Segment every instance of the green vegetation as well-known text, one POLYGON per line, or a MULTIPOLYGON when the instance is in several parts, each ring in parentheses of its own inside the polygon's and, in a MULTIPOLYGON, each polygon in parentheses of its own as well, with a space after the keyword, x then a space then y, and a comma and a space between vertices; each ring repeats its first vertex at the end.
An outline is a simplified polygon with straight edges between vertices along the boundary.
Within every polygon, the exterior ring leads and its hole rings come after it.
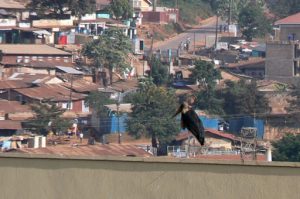
POLYGON ((133 104, 132 113, 130 114, 130 118, 127 122, 127 129, 132 136, 139 138, 143 135, 147 137, 152 138, 152 145, 155 146, 156 144, 157 139, 159 143, 159 151, 165 151, 166 144, 173 140, 176 135, 180 129, 179 125, 176 121, 176 119, 171 117, 176 111, 177 103, 175 94, 172 90, 168 90, 162 87, 158 87, 150 81, 146 81, 141 84, 139 91, 130 97, 131 103, 133 104))
POLYGON ((273 160, 276 161, 283 161, 296 162, 300 162, 300 137, 299 133, 298 135, 287 134, 280 140, 276 142, 273 142, 272 145, 274 147, 273 154, 273 160))
POLYGON ((57 1, 49 0, 30 0, 32 1, 28 4, 28 8, 29 8, 37 13, 37 15, 42 17, 46 15, 49 16, 48 14, 56 18, 61 18, 61 16, 70 12, 71 12, 72 15, 77 16, 81 16, 88 13, 92 13, 95 9, 96 8, 96 4, 95 0, 61 0, 57 1))
POLYGON ((226 82, 227 88, 222 91, 221 92, 221 96, 223 96, 224 100, 224 109, 225 113, 229 115, 244 114, 252 115, 254 114, 265 113, 270 112, 270 108, 268 104, 268 101, 263 94, 257 90, 257 86, 255 82, 247 83, 245 81, 241 81, 237 82, 228 81, 226 82))
POLYGON ((293 14, 300 12, 300 1, 298 0, 266 0, 267 3, 271 10, 272 11, 280 18, 286 17, 293 14))
POLYGON ((94 91, 89 94, 85 100, 85 103, 90 107, 96 112, 98 116, 106 116, 105 111, 105 105, 110 104, 116 103, 115 101, 109 98, 109 94, 97 91, 94 91))
POLYGON ((209 4, 203 0, 160 0, 159 3, 160 6, 175 7, 176 7, 176 1, 178 6, 180 14, 180 18, 182 22, 190 24, 194 24, 197 22, 196 19, 198 17, 203 18, 207 18, 207 17, 212 15, 212 12, 209 4))
POLYGON ((106 68, 109 70, 110 80, 110 85, 112 82, 112 73, 113 69, 120 71, 122 71, 130 67, 127 58, 132 49, 131 43, 128 37, 123 34, 122 30, 118 29, 107 29, 103 35, 99 35, 99 38, 88 43, 83 47, 83 54, 93 61, 93 68, 97 69, 101 69, 106 68))
POLYGON ((209 62, 198 60, 195 63, 195 68, 191 69, 192 75, 191 74, 191 79, 196 82, 198 82, 200 87, 203 88, 200 92, 195 93, 196 98, 197 96, 197 101, 196 105, 199 109, 206 110, 208 113, 213 114, 221 114, 223 113, 222 106, 222 99, 218 98, 216 95, 216 91, 215 89, 216 83, 220 78, 221 80, 221 75, 219 70, 215 69, 213 64, 209 62))
POLYGON ((65 132, 71 126, 71 122, 68 120, 61 117, 65 110, 61 109, 62 108, 57 107, 55 103, 50 101, 45 101, 47 102, 40 103, 36 103, 31 105, 31 108, 35 115, 35 118, 26 123, 26 129, 27 129, 37 134, 47 135, 47 134, 50 130, 54 132, 65 132))
POLYGON ((108 8, 107 8, 110 13, 117 19, 124 19, 122 20, 132 17, 132 7, 130 5, 128 0, 111 0, 111 2, 108 8))
POLYGON ((169 75, 168 74, 168 67, 167 65, 163 65, 161 61, 157 58, 153 56, 152 56, 150 60, 149 59, 149 64, 151 68, 150 72, 150 76, 152 79, 154 84, 157 84, 155 85, 160 86, 166 84, 168 80, 169 75))
POLYGON ((271 31, 271 24, 264 14, 263 11, 262 7, 258 6, 254 4, 250 4, 246 7, 242 8, 239 14, 238 21, 238 23, 241 29, 243 36, 249 41, 253 41, 251 40, 255 37, 260 37, 271 31))

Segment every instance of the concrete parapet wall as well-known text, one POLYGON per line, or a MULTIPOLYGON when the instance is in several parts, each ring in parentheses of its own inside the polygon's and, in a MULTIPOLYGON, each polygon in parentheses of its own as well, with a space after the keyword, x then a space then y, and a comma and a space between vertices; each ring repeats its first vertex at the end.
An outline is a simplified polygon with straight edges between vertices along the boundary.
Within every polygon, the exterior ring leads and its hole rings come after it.
POLYGON ((100 199, 189 199, 197 198, 214 199, 220 198, 225 199, 241 198, 246 199, 286 199, 299 199, 300 193, 300 163, 251 163, 203 161, 187 159, 147 158, 125 157, 110 157, 88 158, 52 156, 9 154, 0 154, 1 198, 14 199, 14 198, 31 199, 40 198, 45 199, 49 198, 54 199, 91 199, 95 198, 100 199))

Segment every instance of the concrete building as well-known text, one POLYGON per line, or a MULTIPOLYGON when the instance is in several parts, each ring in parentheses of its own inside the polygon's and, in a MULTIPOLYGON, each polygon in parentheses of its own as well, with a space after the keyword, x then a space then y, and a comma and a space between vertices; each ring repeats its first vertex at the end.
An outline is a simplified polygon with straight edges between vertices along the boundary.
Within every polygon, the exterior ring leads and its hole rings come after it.
POLYGON ((266 62, 265 75, 266 79, 270 79, 280 81, 285 83, 292 84, 297 86, 300 82, 300 67, 299 63, 300 59, 300 49, 299 45, 300 33, 300 13, 295 14, 275 22, 275 24, 279 27, 277 30, 275 36, 275 41, 268 42, 266 48, 266 62))

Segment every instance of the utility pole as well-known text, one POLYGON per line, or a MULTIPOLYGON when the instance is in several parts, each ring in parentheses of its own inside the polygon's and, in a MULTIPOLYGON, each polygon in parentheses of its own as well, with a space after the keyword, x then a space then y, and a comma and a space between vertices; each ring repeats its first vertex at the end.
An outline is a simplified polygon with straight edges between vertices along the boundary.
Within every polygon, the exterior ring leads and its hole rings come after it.
POLYGON ((229 11, 228 24, 228 28, 230 24, 231 26, 232 16, 232 4, 233 0, 228 0, 230 1, 229 4, 229 11))
POLYGON ((116 106, 117 104, 117 125, 118 139, 118 143, 121 144, 121 136, 122 136, 120 132, 120 123, 119 118, 120 114, 119 110, 120 104, 120 97, 121 93, 119 92, 118 96, 118 100, 116 106))
POLYGON ((194 50, 193 54, 195 55, 196 47, 196 32, 194 32, 194 50))
POLYGON ((217 15, 219 15, 218 11, 216 17, 217 17, 216 21, 216 25, 215 36, 215 50, 217 47, 218 33, 218 20, 219 16, 217 15))

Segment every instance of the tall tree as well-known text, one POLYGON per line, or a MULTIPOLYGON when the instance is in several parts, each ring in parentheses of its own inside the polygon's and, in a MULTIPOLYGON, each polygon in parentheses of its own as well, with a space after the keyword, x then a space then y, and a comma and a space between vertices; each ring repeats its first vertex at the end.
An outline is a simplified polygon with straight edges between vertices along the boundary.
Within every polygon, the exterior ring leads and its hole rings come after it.
POLYGON ((217 80, 219 80, 221 79, 221 75, 219 70, 213 67, 215 66, 210 62, 205 61, 201 60, 197 60, 195 63, 195 67, 190 70, 191 72, 191 79, 194 81, 199 83, 199 87, 200 86, 207 89, 214 88, 217 82, 217 80))
POLYGON ((251 115, 270 112, 270 108, 268 104, 268 100, 266 98, 262 93, 257 90, 256 82, 248 83, 244 82, 246 81, 242 81, 236 82, 228 81, 226 82, 227 88, 222 91, 222 95, 224 98, 224 109, 225 113, 229 115, 236 114, 244 114, 251 115))
POLYGON ((199 83, 199 86, 203 89, 200 91, 195 93, 197 99, 196 103, 196 107, 202 110, 206 110, 208 113, 213 114, 222 114, 223 112, 222 107, 222 103, 223 103, 222 99, 217 96, 216 89, 215 89, 217 81, 221 79, 221 75, 219 70, 215 68, 213 64, 209 62, 199 60, 195 62, 195 67, 190 71, 192 72, 191 76, 192 80, 199 83))
POLYGON ((35 115, 34 119, 31 120, 27 122, 27 127, 25 127, 35 133, 45 135, 49 132, 47 131, 61 132, 65 131, 72 126, 70 120, 62 118, 62 114, 66 111, 65 110, 58 107, 55 103, 50 101, 47 101, 43 103, 37 103, 31 104, 31 108, 33 111, 35 115))
POLYGON ((86 97, 85 102, 90 107, 96 112, 98 116, 106 116, 105 111, 105 105, 110 104, 116 103, 116 101, 109 98, 109 95, 106 93, 97 91, 93 91, 95 92, 92 92, 86 97))
POLYGON ((130 134, 138 138, 143 135, 152 138, 152 145, 155 147, 157 139, 160 147, 166 146, 167 143, 173 140, 175 136, 180 130, 179 124, 172 116, 176 111, 177 106, 175 93, 172 91, 165 88, 155 86, 154 84, 149 81, 141 85, 139 91, 131 96, 131 102, 133 106, 132 111, 130 118, 127 122, 127 128, 130 134))
POLYGON ((267 0, 268 5, 275 14, 280 18, 286 17, 293 14, 300 12, 300 1, 298 0, 267 0))
POLYGON ((149 61, 149 64, 151 68, 150 71, 150 76, 155 84, 158 86, 160 86, 166 83, 167 83, 168 79, 168 66, 163 64, 162 63, 159 59, 154 56, 152 56, 149 61))
POLYGON ((88 43, 83 47, 83 54, 93 61, 93 68, 100 70, 106 67, 109 71, 110 79, 110 85, 112 82, 112 77, 114 68, 115 69, 120 72, 124 71, 125 69, 130 68, 127 57, 132 50, 131 42, 128 37, 123 34, 122 30, 118 29, 108 29, 102 34, 104 35, 99 35, 99 38, 88 43))
POLYGON ((86 14, 95 11, 96 1, 94 0, 31 0, 27 7, 33 11, 37 12, 38 16, 44 16, 48 14, 50 14, 56 18, 60 18, 61 16, 65 14, 69 14, 69 13, 75 16, 81 17, 81 16, 86 14))
POLYGON ((110 4, 107 9, 116 19, 127 19, 131 17, 132 17, 133 11, 132 6, 130 5, 128 0, 111 0, 110 4))
POLYGON ((264 14, 263 11, 262 7, 256 4, 248 4, 248 6, 241 9, 239 16, 238 23, 241 29, 243 35, 248 41, 252 41, 253 37, 263 36, 267 33, 271 31, 271 24, 264 14))
POLYGON ((280 140, 273 142, 272 145, 274 147, 273 154, 273 160, 276 161, 285 161, 296 162, 300 162, 300 152, 299 154, 300 148, 300 134, 297 135, 287 134, 280 140))

